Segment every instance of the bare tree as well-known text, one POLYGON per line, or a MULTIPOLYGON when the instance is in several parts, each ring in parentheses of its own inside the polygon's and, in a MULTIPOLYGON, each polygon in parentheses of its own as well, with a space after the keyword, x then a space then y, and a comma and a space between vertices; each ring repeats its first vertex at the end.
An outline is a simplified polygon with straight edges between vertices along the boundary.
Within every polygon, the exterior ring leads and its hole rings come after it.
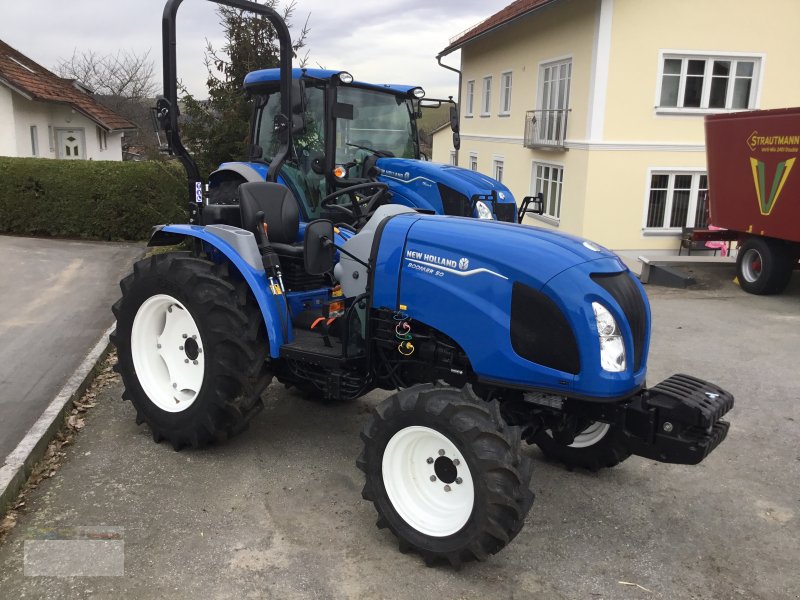
POLYGON ((154 74, 155 68, 149 51, 140 54, 130 51, 121 50, 114 54, 103 55, 91 50, 79 52, 76 48, 71 58, 60 60, 54 71, 61 77, 77 80, 89 87, 99 96, 110 96, 139 101, 154 97, 158 89, 154 74))

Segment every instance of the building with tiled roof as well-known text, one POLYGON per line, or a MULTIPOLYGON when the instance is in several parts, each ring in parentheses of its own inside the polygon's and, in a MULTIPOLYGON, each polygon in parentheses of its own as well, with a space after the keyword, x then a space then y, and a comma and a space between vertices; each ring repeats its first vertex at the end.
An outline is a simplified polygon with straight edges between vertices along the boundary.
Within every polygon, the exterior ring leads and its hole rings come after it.
POLYGON ((453 38, 439 54, 444 58, 460 50, 460 151, 453 151, 448 130, 434 135, 433 159, 440 162, 452 161, 503 180, 519 201, 527 195, 544 194, 545 215, 526 217, 529 223, 583 236, 618 250, 678 251, 683 227, 705 227, 708 218, 704 115, 732 111, 796 106, 800 97, 796 24, 800 22, 800 2, 794 0, 703 2, 693 0, 518 0, 453 38))
POLYGON ((122 160, 122 138, 125 131, 135 129, 135 125, 123 117, 99 103, 87 92, 87 88, 79 82, 61 78, 0 40, 0 156, 32 156, 65 159, 122 160))

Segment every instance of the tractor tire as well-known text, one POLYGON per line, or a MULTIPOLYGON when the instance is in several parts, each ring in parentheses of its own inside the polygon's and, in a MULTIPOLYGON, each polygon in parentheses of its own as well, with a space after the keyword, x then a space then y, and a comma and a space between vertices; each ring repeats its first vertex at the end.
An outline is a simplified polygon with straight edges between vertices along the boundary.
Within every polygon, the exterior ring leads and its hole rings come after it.
POLYGON ((737 276, 741 288, 748 293, 758 295, 769 295, 781 293, 787 286, 791 278, 794 265, 798 259, 790 252, 790 247, 778 241, 757 237, 751 237, 742 244, 737 254, 737 276))
POLYGON ((533 462, 521 452, 520 428, 507 425, 501 417, 497 401, 487 402, 477 397, 470 388, 458 389, 427 384, 409 388, 392 396, 376 407, 361 436, 365 446, 356 464, 367 476, 362 496, 373 503, 379 515, 377 527, 390 529, 398 539, 401 552, 417 551, 429 567, 443 560, 458 568, 465 562, 476 560, 482 561, 501 550, 519 533, 534 499, 530 486, 533 462))
POLYGON ((611 468, 626 460, 631 454, 619 429, 611 425, 599 422, 592 422, 576 436, 574 443, 567 445, 554 439, 550 431, 542 428, 533 439, 547 458, 561 462, 570 470, 579 467, 595 472, 603 468, 611 468))
POLYGON ((176 451, 188 445, 195 448, 226 440, 245 429, 250 419, 263 408, 261 393, 272 380, 267 364, 268 342, 260 311, 245 282, 228 271, 228 264, 215 264, 184 253, 170 253, 152 256, 136 263, 132 274, 121 280, 122 298, 112 307, 118 323, 111 339, 118 352, 117 371, 121 374, 124 385, 123 399, 131 400, 137 412, 137 424, 147 423, 156 442, 167 440, 176 451))

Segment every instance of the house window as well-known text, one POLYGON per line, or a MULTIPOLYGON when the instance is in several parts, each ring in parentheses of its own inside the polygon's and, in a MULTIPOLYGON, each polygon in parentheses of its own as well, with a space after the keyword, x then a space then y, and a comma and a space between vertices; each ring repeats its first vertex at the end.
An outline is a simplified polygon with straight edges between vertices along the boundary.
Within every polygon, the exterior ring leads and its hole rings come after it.
POLYGON ((38 133, 38 129, 36 125, 30 126, 31 148, 31 155, 35 157, 39 156, 38 133))
POLYGON ((483 91, 481 111, 481 116, 489 116, 491 105, 492 79, 491 75, 483 78, 483 91))
POLYGON ((566 129, 571 79, 572 64, 571 59, 541 65, 540 73, 540 89, 539 106, 540 110, 537 135, 539 140, 546 144, 561 144, 566 136, 566 129))
POLYGON ((449 154, 450 160, 450 164, 455 166, 456 164, 456 152, 451 150, 449 154))
POLYGON ((664 55, 661 66, 659 98, 658 108, 697 109, 741 109, 754 108, 758 77, 760 70, 760 58, 748 58, 687 56, 664 55))
POLYGON ((560 220, 561 199, 563 179, 563 167, 556 165, 535 162, 533 165, 533 173, 531 191, 533 196, 541 192, 544 198, 544 211, 543 215, 556 220, 560 220))
POLYGON ((102 151, 107 149, 107 132, 99 126, 96 126, 96 132, 97 136, 98 148, 102 151))
POLYGON ((674 230, 679 231, 684 227, 705 227, 707 223, 707 174, 699 172, 692 173, 670 172, 652 172, 650 180, 645 230, 674 230))
POLYGON ((503 179, 504 163, 503 159, 499 159, 495 158, 493 162, 493 175, 496 180, 502 183, 503 179))
POLYGON ((501 77, 500 115, 506 115, 510 114, 511 106, 512 80, 512 72, 505 72, 501 77))
POLYGON ((475 171, 479 170, 478 169, 478 158, 477 154, 471 152, 470 157, 470 170, 475 171))
POLYGON ((473 117, 474 101, 474 97, 475 81, 471 80, 467 82, 466 95, 466 112, 465 116, 469 117, 473 117))

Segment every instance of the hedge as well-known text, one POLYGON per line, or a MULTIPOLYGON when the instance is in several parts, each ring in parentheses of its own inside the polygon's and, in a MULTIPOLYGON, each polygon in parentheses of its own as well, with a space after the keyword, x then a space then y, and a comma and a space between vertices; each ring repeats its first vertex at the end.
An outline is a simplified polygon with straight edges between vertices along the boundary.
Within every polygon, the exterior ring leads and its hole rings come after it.
POLYGON ((43 235, 108 240, 139 240, 147 238, 155 224, 186 221, 185 206, 188 200, 187 185, 183 169, 175 163, 149 162, 75 161, 34 158, 16 158, 0 157, 0 233, 31 235, 43 235))

